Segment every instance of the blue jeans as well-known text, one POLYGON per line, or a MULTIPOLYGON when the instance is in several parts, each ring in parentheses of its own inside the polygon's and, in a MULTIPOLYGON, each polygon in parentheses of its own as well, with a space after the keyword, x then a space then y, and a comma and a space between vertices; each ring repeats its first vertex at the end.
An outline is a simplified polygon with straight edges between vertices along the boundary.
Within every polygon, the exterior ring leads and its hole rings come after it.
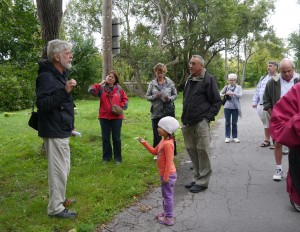
POLYGON ((112 158, 112 148, 110 138, 112 133, 114 160, 116 162, 122 162, 121 149, 121 135, 122 119, 117 119, 113 120, 103 119, 101 117, 100 122, 102 138, 103 156, 103 161, 110 161, 112 158))
POLYGON ((238 113, 238 109, 230 109, 224 108, 225 122, 225 134, 226 138, 230 138, 232 131, 232 138, 237 138, 237 131, 238 113))

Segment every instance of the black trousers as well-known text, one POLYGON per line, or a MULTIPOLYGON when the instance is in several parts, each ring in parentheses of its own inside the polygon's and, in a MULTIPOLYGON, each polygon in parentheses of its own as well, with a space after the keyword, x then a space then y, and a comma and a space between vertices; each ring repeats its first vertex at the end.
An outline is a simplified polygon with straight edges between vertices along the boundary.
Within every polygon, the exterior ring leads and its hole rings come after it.
POLYGON ((100 119, 101 131, 102 136, 103 156, 103 161, 110 161, 112 158, 112 152, 113 150, 114 158, 115 163, 116 161, 120 162, 122 161, 121 148, 121 135, 122 119, 109 120, 107 119, 100 119), (111 136, 112 138, 113 147, 112 149, 111 140, 111 136))
POLYGON ((289 148, 289 169, 292 180, 293 185, 296 190, 297 190, 298 194, 300 194, 300 146, 296 147, 293 147, 289 148))

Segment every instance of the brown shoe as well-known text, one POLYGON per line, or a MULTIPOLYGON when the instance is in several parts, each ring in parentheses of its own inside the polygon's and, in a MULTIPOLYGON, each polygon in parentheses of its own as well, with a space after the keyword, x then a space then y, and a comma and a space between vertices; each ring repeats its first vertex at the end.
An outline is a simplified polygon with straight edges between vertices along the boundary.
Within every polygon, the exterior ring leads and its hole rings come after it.
POLYGON ((67 199, 63 202, 63 206, 67 208, 68 207, 69 207, 75 203, 77 201, 74 199, 67 199))

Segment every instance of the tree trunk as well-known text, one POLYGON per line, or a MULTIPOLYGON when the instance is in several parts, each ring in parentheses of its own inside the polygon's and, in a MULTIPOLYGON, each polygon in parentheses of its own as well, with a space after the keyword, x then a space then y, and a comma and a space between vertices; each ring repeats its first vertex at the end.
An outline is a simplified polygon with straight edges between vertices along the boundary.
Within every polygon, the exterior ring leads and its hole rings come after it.
POLYGON ((249 55, 248 57, 247 47, 247 43, 245 39, 244 44, 244 58, 245 56, 244 60, 245 59, 243 63, 242 77, 240 81, 240 84, 242 87, 245 79, 246 73, 246 68, 247 62, 249 55))
POLYGON ((157 5, 160 17, 161 26, 160 27, 161 30, 160 31, 159 39, 158 43, 158 47, 161 49, 162 49, 163 39, 165 35, 166 29, 166 21, 164 17, 168 18, 166 17, 169 17, 164 15, 162 10, 161 7, 161 1, 159 1, 159 3, 157 5))
POLYGON ((112 0, 104 0, 102 8, 103 7, 102 18, 103 22, 102 35, 102 77, 103 81, 105 79, 107 74, 112 68, 112 0))
POLYGON ((62 9, 62 0, 36 0, 37 6, 37 11, 39 19, 41 24, 42 38, 45 42, 45 46, 43 50, 42 58, 45 59, 47 58, 46 46, 47 46, 48 41, 59 38, 59 32, 62 19, 63 12, 62 9))
POLYGON ((228 47, 227 43, 227 39, 225 37, 225 62, 224 60, 225 64, 225 76, 224 77, 225 83, 227 83, 228 69, 228 59, 227 54, 228 50, 226 49, 228 49, 227 45, 228 47))
MULTIPOLYGON (((240 42, 238 42, 238 49, 237 54, 238 52, 237 66, 237 75, 240 79, 240 42)), ((237 83, 239 83, 238 81, 237 83)))

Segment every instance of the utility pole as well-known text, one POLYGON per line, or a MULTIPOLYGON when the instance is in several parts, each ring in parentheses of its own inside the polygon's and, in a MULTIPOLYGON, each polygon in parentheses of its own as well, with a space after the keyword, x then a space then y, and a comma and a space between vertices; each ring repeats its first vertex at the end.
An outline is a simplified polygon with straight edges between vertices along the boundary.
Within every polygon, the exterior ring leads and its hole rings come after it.
POLYGON ((224 75, 225 84, 227 84, 228 70, 228 56, 227 58, 228 48, 227 40, 225 37, 225 77, 224 75))
POLYGON ((112 0, 103 0, 102 19, 102 70, 102 79, 104 80, 106 77, 107 73, 111 70, 112 70, 112 0))

